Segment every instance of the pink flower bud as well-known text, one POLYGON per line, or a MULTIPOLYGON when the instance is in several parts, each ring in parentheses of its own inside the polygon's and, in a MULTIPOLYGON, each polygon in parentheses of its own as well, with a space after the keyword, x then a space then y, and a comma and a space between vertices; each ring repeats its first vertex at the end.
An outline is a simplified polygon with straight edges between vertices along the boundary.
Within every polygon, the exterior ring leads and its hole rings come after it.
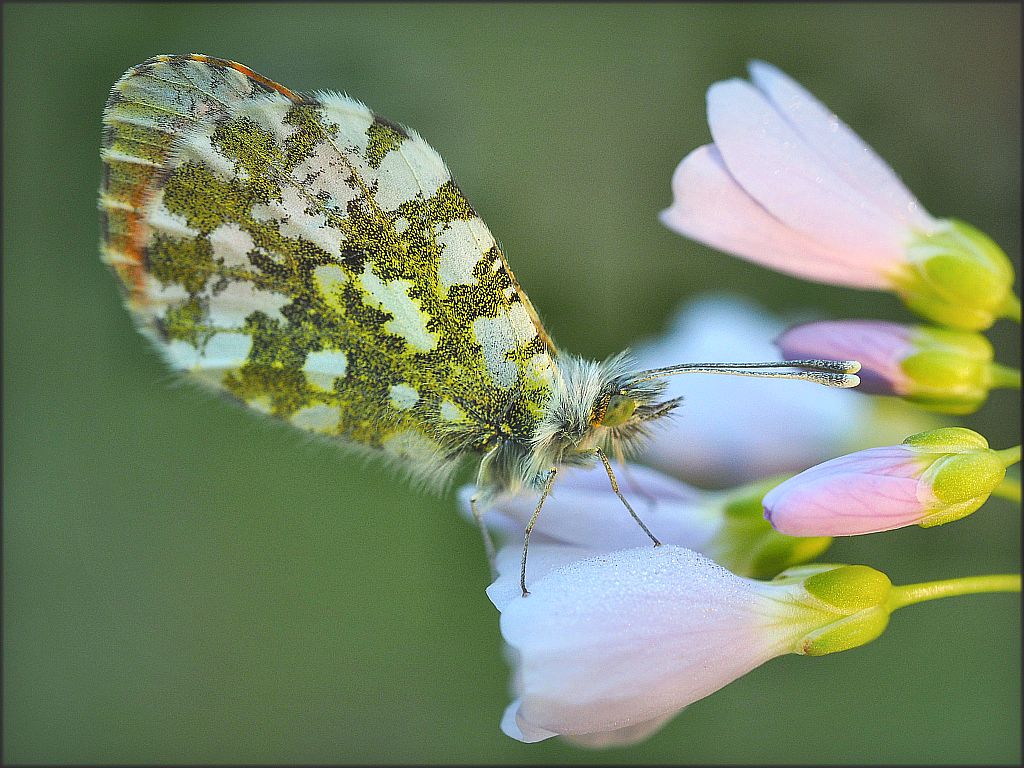
POLYGON ((815 356, 850 355, 861 363, 859 391, 870 394, 905 395, 910 391, 910 380, 900 367, 901 361, 912 353, 913 329, 899 324, 880 321, 850 320, 807 323, 790 328, 776 339, 776 344, 786 359, 799 359, 801 355, 815 356), (821 354, 824 349, 828 355, 821 354))
POLYGON ((791 478, 768 492, 763 499, 765 517, 778 532, 794 536, 837 536, 865 534, 913 525, 928 527, 960 519, 980 507, 1003 478, 1007 464, 1019 460, 1019 450, 992 451, 982 436, 966 428, 950 427, 910 436, 900 445, 863 450, 822 463, 791 478))
POLYGON ((871 394, 896 395, 935 411, 950 413, 971 413, 986 401, 990 389, 998 387, 1020 387, 1020 372, 994 362, 992 344, 977 332, 921 326, 910 326, 880 321, 846 320, 809 323, 790 328, 775 341, 786 358, 801 359, 810 357, 843 356, 862 362, 860 390, 871 394))
MULTIPOLYGON (((853 391, 806 386, 803 382, 710 376, 681 376, 668 379, 667 397, 685 397, 682 416, 659 425, 642 450, 639 460, 701 487, 728 487, 776 474, 793 473, 835 455, 875 445, 899 442, 904 436, 938 426, 934 416, 921 409, 902 408, 895 416, 890 402, 855 395, 853 391)), ((665 334, 635 348, 638 365, 647 368, 666 366, 681 360, 771 360, 778 355, 771 342, 785 330, 786 323, 762 307, 738 297, 707 294, 680 307, 665 334)))

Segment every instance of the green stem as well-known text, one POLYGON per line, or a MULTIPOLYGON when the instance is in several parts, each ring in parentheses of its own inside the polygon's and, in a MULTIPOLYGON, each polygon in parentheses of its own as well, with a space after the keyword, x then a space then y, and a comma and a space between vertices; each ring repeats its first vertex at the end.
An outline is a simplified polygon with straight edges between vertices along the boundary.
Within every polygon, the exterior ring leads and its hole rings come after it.
POLYGON ((1002 462, 1004 467, 1009 467, 1021 461, 1021 453, 1022 449, 1021 444, 1013 447, 1001 450, 993 451, 999 457, 1002 462))
POLYGON ((1011 292, 1007 297, 999 311, 999 316, 1007 318, 1021 324, 1021 303, 1019 298, 1011 292))
POLYGON ((993 362, 989 367, 990 385, 993 388, 1013 388, 1020 389, 1022 385, 1021 370, 1006 366, 993 362))
POLYGON ((890 612, 906 606, 930 600, 969 594, 1000 592, 1021 592, 1021 576, 1017 574, 995 574, 989 575, 942 580, 909 585, 893 586, 887 601, 887 607, 890 612))
POLYGON ((745 507, 759 503, 765 494, 792 475, 787 473, 763 478, 735 487, 716 492, 722 503, 727 513, 735 506, 745 507))
POLYGON ((996 488, 992 492, 992 496, 1005 499, 1019 504, 1022 500, 1021 477, 1017 474, 1007 474, 996 488))

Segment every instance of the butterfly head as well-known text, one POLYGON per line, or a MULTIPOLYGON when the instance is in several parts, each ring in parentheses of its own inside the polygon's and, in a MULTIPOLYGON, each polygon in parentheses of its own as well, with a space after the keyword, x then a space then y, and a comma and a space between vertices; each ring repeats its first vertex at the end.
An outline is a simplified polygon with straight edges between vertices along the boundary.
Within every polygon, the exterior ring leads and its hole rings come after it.
POLYGON ((648 433, 651 422, 668 415, 679 404, 680 399, 663 399, 666 382, 656 379, 638 381, 627 355, 623 353, 602 362, 595 362, 575 357, 560 357, 557 362, 558 374, 551 400, 534 434, 529 471, 541 473, 552 466, 589 464, 594 460, 596 447, 614 456, 622 457, 634 451, 648 433))

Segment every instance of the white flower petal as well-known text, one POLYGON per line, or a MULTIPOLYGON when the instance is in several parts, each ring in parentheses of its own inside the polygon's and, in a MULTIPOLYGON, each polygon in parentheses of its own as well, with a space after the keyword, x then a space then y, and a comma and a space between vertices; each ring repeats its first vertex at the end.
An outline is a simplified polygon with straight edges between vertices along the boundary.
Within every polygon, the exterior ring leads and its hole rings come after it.
POLYGON ((885 214, 896 219, 905 225, 930 232, 936 223, 887 163, 849 127, 802 86, 773 65, 756 60, 749 63, 750 78, 808 144, 840 175, 885 214))
POLYGON ((673 204, 661 213, 661 222, 680 234, 778 271, 821 282, 861 288, 882 288, 888 285, 882 275, 855 262, 838 260, 834 252, 814 239, 782 223, 757 202, 729 173, 715 145, 706 145, 695 150, 683 159, 675 171, 672 178, 673 204))
POLYGON ((535 743, 558 735, 557 733, 526 723, 520 724, 517 717, 520 704, 520 700, 516 698, 505 710, 500 725, 501 730, 510 737, 525 743, 535 743))
POLYGON ((813 238, 833 251, 834 257, 848 264, 860 264, 864 270, 884 273, 905 260, 906 228, 889 216, 838 175, 781 115, 762 93, 745 80, 732 79, 713 84, 707 94, 708 123, 714 140, 730 173, 749 194, 784 224, 813 238))
POLYGON ((679 713, 674 711, 662 716, 610 731, 601 731, 585 734, 578 734, 562 737, 567 741, 586 748, 599 749, 628 746, 647 739, 660 729, 679 713))
MULTIPOLYGON (((600 551, 606 551, 650 544, 650 540, 612 490, 606 471, 601 464, 588 468, 569 468, 560 472, 536 522, 532 536, 600 551)), ((638 515, 661 541, 702 551, 721 525, 720 513, 701 492, 659 472, 639 465, 614 466, 620 488, 638 515)), ((489 525, 495 520, 499 530, 515 532, 521 536, 536 507, 539 494, 528 491, 497 501, 485 517, 489 525)))
MULTIPOLYGON (((577 561, 586 559, 596 554, 593 550, 535 539, 531 536, 527 570, 528 587, 549 573, 577 561)), ((503 546, 498 552, 495 559, 495 567, 499 575, 486 591, 493 604, 501 611, 511 602, 522 597, 520 580, 522 547, 521 538, 519 542, 503 546)))
POLYGON ((531 585, 531 595, 508 602, 502 612, 501 627, 504 638, 520 655, 520 701, 515 720, 520 731, 530 739, 541 730, 571 736, 618 730, 665 718, 775 656, 791 651, 794 643, 821 620, 818 612, 795 604, 799 586, 764 584, 735 576, 701 555, 680 547, 664 546, 620 551, 572 563, 551 571, 531 585))

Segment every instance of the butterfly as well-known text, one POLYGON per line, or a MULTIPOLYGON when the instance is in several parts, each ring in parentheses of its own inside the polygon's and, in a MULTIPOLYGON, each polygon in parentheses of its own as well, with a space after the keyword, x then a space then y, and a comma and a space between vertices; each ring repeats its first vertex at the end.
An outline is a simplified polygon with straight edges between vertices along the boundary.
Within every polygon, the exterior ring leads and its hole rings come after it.
POLYGON ((350 97, 329 91, 301 95, 233 61, 194 54, 157 56, 128 70, 114 85, 103 113, 101 189, 102 259, 116 274, 133 321, 175 370, 258 411, 361 451, 388 459, 402 472, 427 485, 443 486, 467 456, 478 460, 476 512, 501 494, 539 488, 541 497, 525 536, 521 584, 524 594, 528 535, 560 467, 601 462, 625 507, 656 542, 619 490, 607 454, 621 459, 635 449, 653 423, 671 413, 680 400, 663 398, 665 376, 694 371, 800 378, 834 386, 855 386, 856 363, 833 361, 737 364, 694 363, 635 372, 624 353, 599 363, 559 352, 517 280, 496 240, 457 186, 441 157, 415 132, 382 117, 350 97), (782 366, 799 368, 796 372, 767 372, 782 366))

